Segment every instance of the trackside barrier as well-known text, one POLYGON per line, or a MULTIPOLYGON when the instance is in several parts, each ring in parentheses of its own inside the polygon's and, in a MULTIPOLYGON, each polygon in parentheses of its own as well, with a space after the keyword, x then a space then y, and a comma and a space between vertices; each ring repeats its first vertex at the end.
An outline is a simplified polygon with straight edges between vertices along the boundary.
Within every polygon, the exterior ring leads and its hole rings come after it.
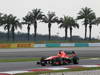
POLYGON ((61 42, 60 47, 74 47, 76 45, 73 43, 62 43, 61 42))
POLYGON ((50 43, 46 44, 46 47, 60 47, 60 44, 58 43, 50 43))
POLYGON ((75 47, 89 47, 88 43, 75 43, 75 47))
POLYGON ((0 44, 0 48, 32 48, 45 47, 100 47, 100 43, 53 43, 41 44, 27 43, 15 43, 11 44, 0 44))
POLYGON ((18 43, 17 46, 17 48, 30 48, 34 47, 34 44, 30 43, 18 43))
POLYGON ((0 48, 10 48, 11 46, 11 44, 0 44, 0 48))
POLYGON ((11 47, 9 48, 17 48, 17 44, 15 43, 11 44, 11 47))
POLYGON ((100 43, 89 43, 89 47, 100 47, 100 43))
POLYGON ((34 47, 100 47, 100 43, 48 43, 46 44, 35 44, 34 47))
POLYGON ((0 48, 33 48, 34 47, 34 43, 13 43, 9 44, 0 44, 0 48))
POLYGON ((34 44, 34 47, 46 47, 46 44, 34 44))

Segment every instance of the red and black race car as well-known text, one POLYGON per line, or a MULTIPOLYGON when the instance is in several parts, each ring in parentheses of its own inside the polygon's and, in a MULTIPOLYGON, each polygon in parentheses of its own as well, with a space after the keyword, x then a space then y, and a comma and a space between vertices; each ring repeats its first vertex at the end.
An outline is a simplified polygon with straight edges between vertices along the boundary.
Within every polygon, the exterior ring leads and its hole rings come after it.
POLYGON ((40 61, 37 62, 37 64, 40 64, 42 66, 46 66, 47 64, 54 65, 66 65, 71 63, 75 64, 79 64, 79 58, 75 52, 76 51, 66 51, 60 50, 58 54, 56 56, 52 56, 45 58, 46 57, 41 57, 40 61))

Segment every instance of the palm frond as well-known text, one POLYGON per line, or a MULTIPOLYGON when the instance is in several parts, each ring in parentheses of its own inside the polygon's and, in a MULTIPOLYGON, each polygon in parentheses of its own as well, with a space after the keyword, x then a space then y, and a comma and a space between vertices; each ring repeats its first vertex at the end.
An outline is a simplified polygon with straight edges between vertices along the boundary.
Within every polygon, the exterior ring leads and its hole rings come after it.
POLYGON ((96 24, 99 25, 100 23, 100 18, 99 16, 96 20, 96 24))
POLYGON ((83 18, 87 19, 92 12, 93 14, 93 10, 90 9, 92 8, 84 7, 86 8, 82 8, 80 12, 79 10, 78 16, 79 15, 77 18, 77 20, 81 19, 85 19, 83 18))
POLYGON ((58 21, 58 17, 56 17, 55 12, 51 12, 49 11, 47 15, 43 16, 42 21, 42 22, 49 23, 54 23, 58 21))

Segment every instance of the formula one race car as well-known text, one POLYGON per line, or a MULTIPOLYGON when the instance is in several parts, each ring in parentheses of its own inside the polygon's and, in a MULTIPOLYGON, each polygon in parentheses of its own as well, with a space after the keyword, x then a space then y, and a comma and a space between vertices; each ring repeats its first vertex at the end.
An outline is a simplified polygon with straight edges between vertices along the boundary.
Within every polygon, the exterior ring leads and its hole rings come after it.
POLYGON ((75 64, 79 64, 79 58, 75 52, 73 51, 66 51, 60 50, 58 54, 56 56, 52 56, 45 58, 46 57, 41 57, 40 61, 37 62, 37 64, 40 64, 42 66, 46 66, 47 64, 54 65, 66 65, 71 63, 75 64))

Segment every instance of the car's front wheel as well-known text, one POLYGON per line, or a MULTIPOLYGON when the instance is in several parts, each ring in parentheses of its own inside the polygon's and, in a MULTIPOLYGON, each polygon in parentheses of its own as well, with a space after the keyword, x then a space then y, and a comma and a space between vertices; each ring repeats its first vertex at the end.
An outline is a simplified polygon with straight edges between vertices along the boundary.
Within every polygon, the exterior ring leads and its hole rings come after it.
POLYGON ((46 66, 46 62, 44 57, 42 57, 40 61, 41 66, 46 66))

